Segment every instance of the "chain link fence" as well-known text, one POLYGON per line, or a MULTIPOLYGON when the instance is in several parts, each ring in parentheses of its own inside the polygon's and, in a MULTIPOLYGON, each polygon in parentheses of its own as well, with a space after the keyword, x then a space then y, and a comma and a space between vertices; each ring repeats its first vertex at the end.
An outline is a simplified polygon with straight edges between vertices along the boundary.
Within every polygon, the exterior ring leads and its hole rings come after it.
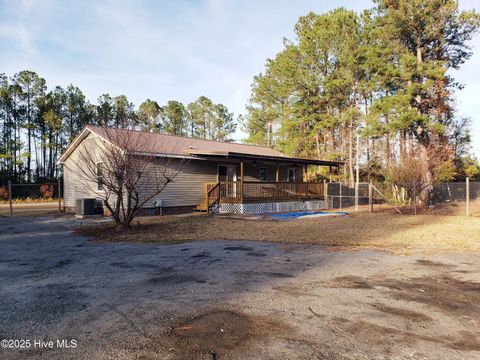
POLYGON ((0 186, 0 216, 29 215, 63 211, 63 194, 61 182, 54 183, 50 182, 35 184, 14 184, 9 182, 7 186, 0 186))
POLYGON ((434 185, 430 195, 428 205, 434 214, 455 215, 480 216, 480 182, 475 182, 467 180, 463 182, 449 182, 439 183, 434 185))
POLYGON ((326 183, 326 194, 329 208, 336 209, 353 208, 364 207, 370 205, 370 195, 372 198, 372 204, 378 204, 383 203, 383 199, 380 198, 376 192, 371 191, 369 182, 359 182, 357 187, 356 183, 353 187, 337 182, 326 183))
POLYGON ((480 182, 475 182, 467 180, 462 182, 446 182, 433 185, 428 194, 427 201, 417 198, 416 208, 403 189, 396 189, 404 195, 400 197, 395 197, 395 192, 385 184, 371 184, 364 182, 351 186, 336 182, 326 183, 326 189, 325 194, 327 198, 328 207, 332 209, 342 209, 370 211, 374 210, 374 205, 382 205, 375 208, 377 212, 390 211, 394 210, 398 213, 413 213, 417 212, 433 214, 444 215, 480 216, 480 182))

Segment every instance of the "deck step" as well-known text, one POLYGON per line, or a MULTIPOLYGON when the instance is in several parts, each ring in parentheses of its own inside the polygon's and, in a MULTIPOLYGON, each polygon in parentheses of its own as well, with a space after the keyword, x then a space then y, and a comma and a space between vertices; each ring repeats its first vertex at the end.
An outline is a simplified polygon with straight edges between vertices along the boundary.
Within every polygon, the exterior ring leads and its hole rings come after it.
POLYGON ((196 206, 195 211, 199 211, 204 212, 208 211, 208 207, 206 198, 205 198, 196 206))

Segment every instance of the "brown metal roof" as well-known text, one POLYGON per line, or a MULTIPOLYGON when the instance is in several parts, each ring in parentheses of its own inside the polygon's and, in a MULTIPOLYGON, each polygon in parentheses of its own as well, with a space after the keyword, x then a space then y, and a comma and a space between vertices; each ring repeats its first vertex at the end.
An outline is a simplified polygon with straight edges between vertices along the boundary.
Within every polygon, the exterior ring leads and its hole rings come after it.
POLYGON ((130 132, 137 141, 138 147, 134 150, 140 153, 178 155, 185 156, 195 152, 212 153, 224 153, 233 152, 254 155, 277 156, 282 157, 286 156, 280 152, 270 148, 260 146, 198 139, 157 133, 145 132, 114 128, 98 127, 88 125, 87 128, 101 136, 109 140, 117 138, 111 132, 130 132))
POLYGON ((301 159, 289 157, 280 152, 270 148, 261 146, 198 139, 155 133, 136 131, 124 129, 101 127, 87 125, 81 133, 69 147, 61 157, 58 163, 62 163, 69 155, 83 138, 87 136, 89 132, 93 132, 108 141, 115 143, 115 139, 121 139, 123 134, 128 135, 134 145, 130 150, 140 154, 162 155, 206 158, 211 157, 225 157, 236 158, 240 157, 263 158, 271 160, 286 161, 293 161, 314 163, 320 165, 329 165, 338 166, 344 162, 301 159))

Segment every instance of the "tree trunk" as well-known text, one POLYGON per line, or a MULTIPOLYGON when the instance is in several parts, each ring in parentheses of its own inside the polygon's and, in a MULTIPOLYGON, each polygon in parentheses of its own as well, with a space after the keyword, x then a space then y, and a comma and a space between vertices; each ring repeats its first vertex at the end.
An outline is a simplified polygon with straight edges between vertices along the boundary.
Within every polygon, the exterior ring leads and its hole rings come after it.
POLYGON ((352 188, 354 185, 354 179, 353 160, 353 121, 354 120, 350 119, 349 130, 349 147, 348 151, 349 161, 349 170, 350 184, 352 188))
POLYGON ((388 167, 390 164, 392 156, 390 141, 390 132, 389 134, 388 129, 389 121, 388 116, 385 116, 385 123, 387 130, 387 131, 385 134, 386 139, 385 140, 385 156, 386 166, 388 167))
POLYGON ((30 183, 31 177, 30 170, 31 172, 31 130, 29 125, 28 129, 27 133, 28 133, 28 145, 27 164, 27 182, 30 183))
POLYGON ((405 159, 406 155, 406 134, 405 130, 401 130, 399 136, 400 155, 400 163, 403 163, 405 159))
POLYGON ((414 137, 413 132, 411 128, 409 128, 408 131, 409 150, 409 156, 412 157, 414 156, 414 137))
POLYGON ((391 134, 387 133, 384 135, 386 136, 385 143, 385 154, 386 166, 388 167, 391 161, 391 150, 390 139, 390 135, 391 134))
POLYGON ((318 131, 315 135, 316 148, 317 154, 317 159, 319 160, 321 159, 320 144, 319 138, 319 134, 318 131))
POLYGON ((335 131, 334 127, 332 127, 329 129, 330 135, 330 139, 329 143, 330 147, 330 153, 333 154, 334 154, 336 149, 334 148, 336 147, 335 140, 335 131))

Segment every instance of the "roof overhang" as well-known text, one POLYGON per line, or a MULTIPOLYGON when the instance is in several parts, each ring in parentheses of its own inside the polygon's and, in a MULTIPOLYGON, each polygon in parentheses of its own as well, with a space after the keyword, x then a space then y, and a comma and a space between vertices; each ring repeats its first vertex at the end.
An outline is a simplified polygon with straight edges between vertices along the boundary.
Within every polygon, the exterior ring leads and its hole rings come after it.
POLYGON ((190 152, 191 155, 195 155, 200 157, 204 159, 229 159, 242 160, 263 161, 267 161, 283 163, 291 163, 309 165, 329 166, 338 167, 344 165, 344 161, 335 161, 323 160, 309 159, 299 158, 284 156, 270 156, 247 154, 243 153, 229 152, 190 152))
POLYGON ((121 151, 124 151, 116 145, 114 143, 97 132, 88 125, 86 125, 80 133, 67 148, 66 150, 57 161, 57 165, 62 165, 67 159, 71 154, 90 133, 97 137, 101 139, 101 140, 114 146, 121 151))
MULTIPOLYGON (((171 157, 187 159, 210 160, 228 159, 237 160, 242 160, 263 161, 283 163, 325 166, 337 167, 344 165, 344 161, 336 161, 309 159, 299 158, 284 156, 278 156, 255 154, 234 152, 206 151, 196 151, 189 149, 191 150, 186 150, 184 154, 151 153, 135 152, 131 154, 139 156, 171 157)), ((87 136, 92 133, 107 142, 112 143, 87 125, 75 139, 61 156, 57 162, 57 164, 63 164, 70 155, 87 136)))
POLYGON ((67 148, 65 151, 58 160, 56 165, 60 165, 63 164, 70 155, 77 147, 92 131, 86 126, 67 148))

